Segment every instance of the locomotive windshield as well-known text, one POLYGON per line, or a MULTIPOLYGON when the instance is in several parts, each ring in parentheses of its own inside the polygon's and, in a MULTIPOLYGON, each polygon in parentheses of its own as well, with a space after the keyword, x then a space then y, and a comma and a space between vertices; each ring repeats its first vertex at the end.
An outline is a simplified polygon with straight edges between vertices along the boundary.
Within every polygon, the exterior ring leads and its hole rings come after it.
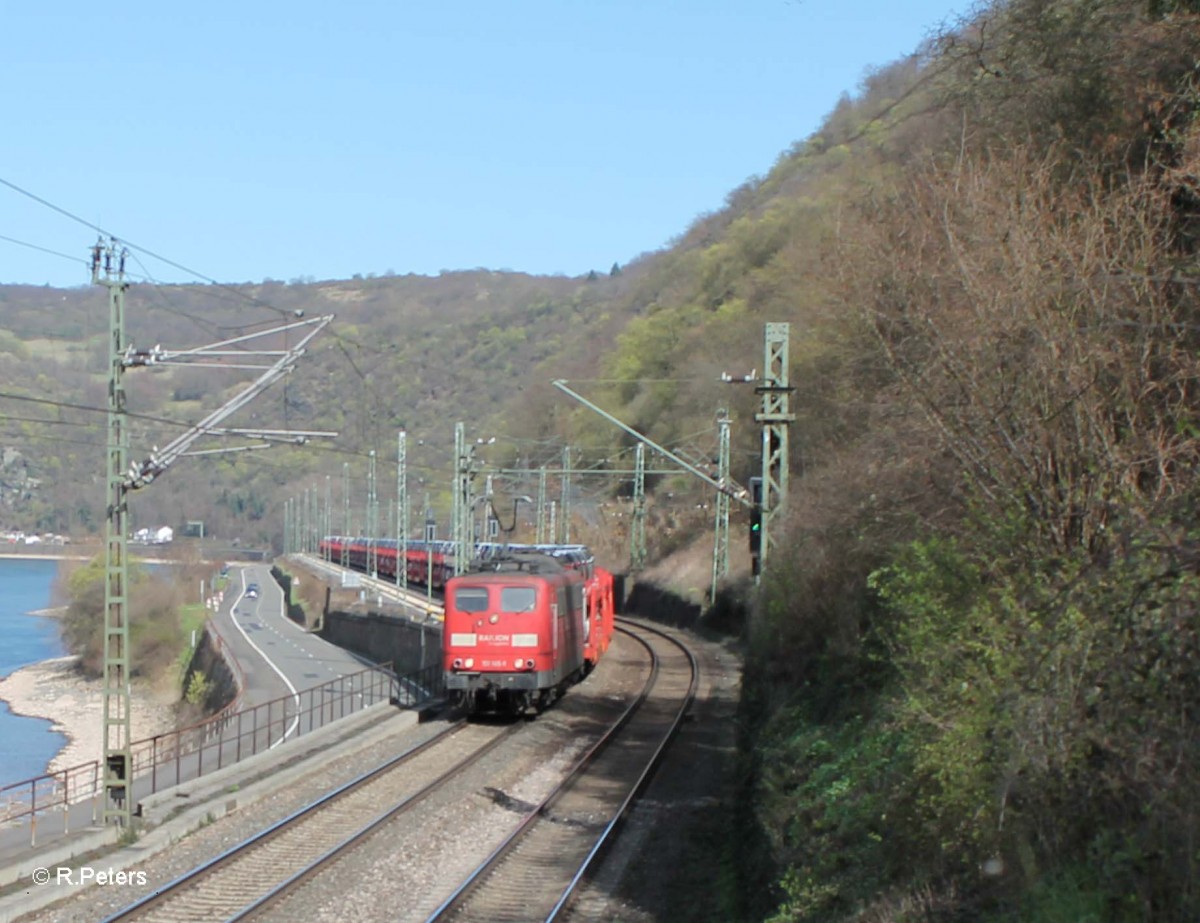
POLYGON ((532 587, 517 586, 519 587, 502 587, 501 591, 500 610, 507 613, 522 613, 534 611, 536 604, 536 590, 532 587))
POLYGON ((454 601, 455 607, 461 612, 482 612, 488 609, 488 590, 484 587, 459 587, 455 589, 454 601))

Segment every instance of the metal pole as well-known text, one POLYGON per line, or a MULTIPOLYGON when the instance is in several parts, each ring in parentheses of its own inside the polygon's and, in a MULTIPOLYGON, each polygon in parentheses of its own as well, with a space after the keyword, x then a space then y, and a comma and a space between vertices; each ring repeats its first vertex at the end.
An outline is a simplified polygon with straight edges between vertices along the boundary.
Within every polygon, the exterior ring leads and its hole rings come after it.
POLYGON ((499 535, 499 524, 494 514, 493 491, 493 475, 487 474, 485 484, 485 495, 486 501, 483 505, 483 516, 484 528, 482 537, 483 541, 494 541, 499 535))
POLYGON ((767 323, 764 334, 764 383, 756 389, 762 396, 762 410, 755 419, 762 424, 762 509, 761 564, 764 569, 776 542, 775 534, 782 524, 788 489, 788 425, 796 418, 789 411, 789 396, 792 389, 788 383, 788 353, 790 325, 786 323, 767 323))
POLYGON ((552 383, 558 389, 598 414, 619 428, 636 438, 639 442, 644 443, 663 456, 716 489, 728 492, 734 500, 747 507, 752 505, 745 489, 733 484, 722 485, 709 475, 675 453, 650 439, 627 425, 569 388, 564 380, 557 380, 552 383))
POLYGON ((646 508, 645 499, 645 445, 640 441, 636 447, 636 455, 630 540, 630 570, 634 573, 640 572, 645 567, 647 555, 645 529, 646 508))
MULTIPOLYGON (((729 568, 729 523, 730 503, 729 494, 718 489, 715 496, 715 530, 710 605, 715 605, 719 582, 728 575, 729 568)), ((725 484, 730 475, 730 421, 727 409, 719 409, 717 417, 719 436, 718 463, 718 481, 725 484)))
MULTIPOLYGON (((343 462, 343 512, 342 531, 343 537, 349 538, 352 534, 350 519, 350 491, 349 462, 343 462)), ((348 542, 344 540, 341 544, 341 557, 340 564, 343 568, 348 566, 348 542)))
POLYGON ((409 507, 407 489, 407 440, 405 431, 400 431, 398 435, 397 476, 397 544, 398 553, 396 571, 397 585, 407 589, 407 565, 409 522, 409 507))
POLYGON ((453 526, 454 532, 453 539, 457 553, 455 557, 455 574, 466 571, 474 552, 474 540, 472 524, 473 514, 473 502, 471 484, 474 473, 473 464, 473 448, 466 445, 465 430, 464 423, 456 423, 455 435, 456 439, 455 453, 456 465, 454 492, 453 526))
POLYGON ((568 544, 570 540, 570 471, 571 463, 569 446, 563 446, 562 453, 561 498, 560 503, 561 539, 559 539, 561 544, 568 544))
POLYGON ((547 473, 546 466, 542 465, 538 473, 538 488, 536 518, 536 543, 541 544, 546 542, 546 507, 547 503, 546 490, 546 477, 547 473))
POLYGON ((427 568, 426 577, 427 603, 431 605, 432 599, 432 546, 436 533, 436 522, 433 517, 430 502, 430 495, 426 491, 424 500, 425 510, 425 533, 427 568))
POLYGON ((113 820, 128 830, 132 821, 130 785, 132 781, 129 636, 127 597, 128 574, 127 503, 128 436, 123 379, 126 357, 124 329, 124 251, 116 254, 114 241, 105 246, 97 243, 92 251, 92 282, 107 287, 110 313, 109 381, 108 385, 105 559, 105 606, 102 734, 104 758, 103 770, 105 797, 102 818, 106 825, 113 820))
POLYGON ((372 449, 369 453, 368 484, 366 517, 367 521, 367 572, 372 577, 377 577, 377 554, 376 545, 378 529, 378 509, 376 489, 376 452, 372 449))

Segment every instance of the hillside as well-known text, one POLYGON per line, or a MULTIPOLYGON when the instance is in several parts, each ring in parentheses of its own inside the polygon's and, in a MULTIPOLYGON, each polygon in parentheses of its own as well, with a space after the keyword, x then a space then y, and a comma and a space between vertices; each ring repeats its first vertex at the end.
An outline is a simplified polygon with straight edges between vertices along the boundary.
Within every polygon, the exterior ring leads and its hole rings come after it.
MULTIPOLYGON (((528 369, 543 363, 567 365, 567 357, 588 353, 587 341, 603 342, 605 320, 588 314, 594 293, 606 283, 478 270, 429 278, 412 276, 294 284, 161 286, 134 283, 127 292, 127 341, 139 347, 187 348, 245 335, 305 316, 335 314, 335 323, 310 346, 296 373, 230 420, 230 425, 338 432, 336 440, 315 440, 306 448, 212 456, 202 463, 186 458, 160 482, 133 498, 134 522, 140 525, 204 520, 208 534, 260 545, 280 542, 283 500, 335 478, 340 508, 343 465, 348 463, 358 519, 365 502, 368 452, 378 451, 380 495, 393 495, 396 431, 405 428, 430 449, 413 448, 412 468, 437 500, 449 490, 454 421, 466 420, 476 432, 528 379, 528 369)), ((102 528, 107 322, 106 293, 100 286, 65 290, 0 286, 0 391, 7 424, 1 439, 6 449, 0 474, 0 519, 23 530, 86 533, 102 528)), ((132 369, 124 376, 133 431, 131 458, 141 458, 240 390, 254 373, 190 366, 132 369)), ((283 348, 286 337, 254 343, 256 348, 283 348)))
MULTIPOLYGON (((791 321, 796 420, 789 536, 752 611, 743 711, 745 801, 722 821, 739 832, 726 860, 741 873, 703 919, 842 920, 1185 920, 1200 917, 1194 849, 1198 787, 1196 512, 1197 250, 1200 213, 1200 130, 1196 124, 1200 27, 1195 5, 1016 0, 983 8, 970 23, 867 79, 860 97, 842 101, 821 130, 730 196, 727 209, 701 220, 639 280, 637 313, 607 364, 611 377, 674 378, 715 367, 770 320, 791 321)), ((672 407, 667 433, 698 421, 715 385, 674 396, 654 384, 614 387, 610 407, 646 422, 672 407)))
MULTIPOLYGON (((785 539, 759 591, 747 595, 741 803, 713 812, 728 842, 713 895, 693 918, 801 921, 1064 920, 1168 921, 1200 919, 1196 843, 1200 830, 1197 531, 1200 184, 1200 3, 1165 0, 1009 0, 986 5, 910 57, 875 71, 807 137, 660 251, 597 278, 550 279, 484 271, 338 282, 132 289, 129 326, 134 340, 190 342, 298 310, 339 318, 287 387, 253 405, 252 424, 338 430, 336 443, 220 459, 167 475, 182 487, 139 496, 135 519, 206 519, 217 533, 278 545, 283 499, 340 485, 344 463, 360 496, 370 449, 390 459, 398 427, 419 439, 409 485, 445 508, 454 421, 464 419, 490 465, 555 466, 566 443, 580 468, 626 468, 630 441, 549 386, 559 376, 659 442, 710 453, 718 407, 732 411, 734 476, 743 482, 759 464, 754 392, 720 380, 761 366, 763 322, 792 323, 793 477, 785 539)), ((61 531, 98 528, 102 428, 93 413, 8 401, 0 501, 15 526, 61 531)), ((100 407, 104 310, 101 291, 0 288, 0 391, 100 407)), ((231 381, 183 371, 130 378, 130 407, 153 418, 191 419, 231 389, 231 381)), ((654 557, 707 537, 706 494, 684 477, 654 476, 654 557)), ((588 485, 577 527, 622 565, 625 475, 588 485)), ((509 479, 504 491, 531 493, 530 480, 509 479)))

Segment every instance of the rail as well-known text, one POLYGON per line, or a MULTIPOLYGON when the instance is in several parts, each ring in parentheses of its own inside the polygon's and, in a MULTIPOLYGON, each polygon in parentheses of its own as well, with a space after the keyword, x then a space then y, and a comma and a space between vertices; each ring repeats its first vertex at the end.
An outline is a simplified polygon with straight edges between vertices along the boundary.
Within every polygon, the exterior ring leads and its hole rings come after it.
POLYGON ((624 631, 650 651, 653 666, 642 692, 623 714, 575 763, 563 779, 540 803, 530 809, 510 833, 427 918, 427 923, 458 917, 464 919, 512 919, 510 914, 494 906, 479 914, 464 908, 486 886, 485 882, 535 829, 554 830, 557 838, 550 852, 556 862, 570 865, 564 885, 549 913, 539 913, 528 902, 528 895, 539 892, 548 897, 557 872, 535 848, 522 857, 527 867, 535 868, 536 885, 516 875, 501 875, 505 888, 521 893, 520 919, 555 920, 601 856, 633 804, 644 791, 695 698, 700 672, 693 653, 675 637, 646 624, 622 618, 616 630, 624 631), (621 755, 598 776, 612 782, 633 770, 630 783, 601 833, 592 839, 585 828, 554 821, 554 817, 593 816, 596 785, 582 787, 591 806, 587 809, 558 810, 559 800, 571 794, 602 759, 615 753, 621 755), (630 629, 658 636, 683 654, 687 667, 687 689, 665 693, 663 702, 636 733, 654 739, 650 754, 642 761, 637 754, 645 745, 631 741, 625 746, 612 747, 633 724, 643 721, 652 695, 659 695, 661 660, 647 640, 630 629), (628 768, 618 768, 620 760, 632 760, 628 768), (581 856, 579 862, 572 862, 571 855, 581 856))
MULTIPOLYGON (((298 737, 385 700, 407 708, 420 707, 442 693, 442 674, 440 664, 401 676, 380 664, 334 680, 239 711, 223 712, 194 725, 131 743, 133 797, 140 800, 146 796, 214 772, 278 745, 286 738, 298 737)), ((104 790, 100 759, 0 787, 0 826, 29 823, 31 847, 37 847, 38 825, 61 815, 61 833, 69 834, 72 822, 98 824, 104 790), (90 822, 86 811, 73 813, 71 808, 91 801, 90 822)))

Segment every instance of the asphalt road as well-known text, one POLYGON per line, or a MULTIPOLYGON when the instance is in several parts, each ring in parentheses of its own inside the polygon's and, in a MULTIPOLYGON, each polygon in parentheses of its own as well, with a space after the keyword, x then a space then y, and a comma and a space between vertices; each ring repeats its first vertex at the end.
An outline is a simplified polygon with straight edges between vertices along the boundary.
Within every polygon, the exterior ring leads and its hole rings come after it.
POLYGON ((269 567, 252 564, 231 573, 226 599, 232 601, 215 615, 216 626, 242 668, 246 680, 242 707, 247 708, 289 695, 295 696, 305 690, 360 671, 370 665, 366 660, 307 632, 287 617, 283 591, 271 576, 269 567), (259 589, 257 598, 248 597, 246 589, 256 583, 259 589))

